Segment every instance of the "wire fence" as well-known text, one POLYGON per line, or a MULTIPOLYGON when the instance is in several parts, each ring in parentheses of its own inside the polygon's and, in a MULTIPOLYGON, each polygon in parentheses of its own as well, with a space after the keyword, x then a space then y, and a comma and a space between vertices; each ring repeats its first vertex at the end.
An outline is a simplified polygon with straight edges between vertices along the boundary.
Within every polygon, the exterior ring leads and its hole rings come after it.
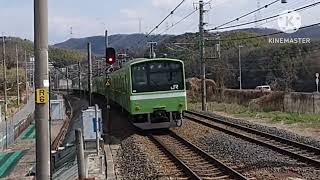
MULTIPOLYGON (((9 146, 15 142, 15 141, 19 136, 30 124, 33 120, 34 104, 34 97, 35 96, 31 95, 29 101, 29 103, 22 107, 21 110, 16 113, 11 117, 7 118, 7 121, 4 121, 4 120, 0 122, 0 150, 4 150, 8 149, 9 146)), ((4 117, 1 118, 4 119, 4 117)))
POLYGON ((8 121, 2 121, 0 124, 0 149, 5 150, 6 150, 8 146, 14 142, 14 131, 13 120, 11 119, 6 120, 8 121))

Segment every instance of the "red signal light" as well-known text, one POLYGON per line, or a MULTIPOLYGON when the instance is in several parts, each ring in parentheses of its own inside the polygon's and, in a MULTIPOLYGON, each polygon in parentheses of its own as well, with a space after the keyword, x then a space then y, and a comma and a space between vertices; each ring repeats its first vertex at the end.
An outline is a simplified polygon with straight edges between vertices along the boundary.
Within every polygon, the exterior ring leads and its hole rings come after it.
POLYGON ((106 51, 106 63, 110 65, 114 64, 116 61, 116 53, 115 49, 110 47, 111 48, 107 48, 106 51))

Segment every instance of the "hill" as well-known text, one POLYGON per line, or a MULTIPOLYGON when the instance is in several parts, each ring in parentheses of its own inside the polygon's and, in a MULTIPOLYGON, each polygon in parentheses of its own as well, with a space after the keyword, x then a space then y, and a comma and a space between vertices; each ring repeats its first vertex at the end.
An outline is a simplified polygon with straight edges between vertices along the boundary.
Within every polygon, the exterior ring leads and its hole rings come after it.
MULTIPOLYGON (((109 46, 110 46, 114 47, 117 51, 121 52, 126 50, 130 55, 134 56, 138 56, 144 53, 147 48, 146 43, 149 41, 155 41, 160 43, 168 38, 173 37, 170 35, 153 35, 148 37, 147 38, 145 34, 116 34, 118 35, 113 35, 109 36, 109 46)), ((61 43, 55 44, 54 47, 70 49, 74 49, 84 51, 86 51, 87 43, 91 42, 92 47, 92 51, 95 55, 102 56, 105 54, 105 37, 103 36, 91 36, 93 37, 79 38, 77 39, 73 38, 61 43)))
MULTIPOLYGON (((254 88, 259 85, 270 84, 274 90, 299 91, 315 91, 314 74, 320 70, 320 43, 318 33, 312 30, 298 32, 290 35, 290 37, 313 37, 310 44, 272 44, 268 42, 268 37, 248 38, 262 34, 269 34, 274 32, 267 30, 259 29, 257 34, 257 29, 244 29, 246 30, 224 32, 220 33, 221 43, 221 57, 218 59, 218 52, 216 48, 217 41, 205 41, 205 54, 207 69, 207 74, 208 78, 215 80, 219 87, 239 88, 238 75, 239 77, 239 44, 241 47, 242 84, 244 88, 254 88)), ((186 77, 199 77, 199 60, 197 39, 197 34, 193 33, 187 33, 185 34, 173 37, 161 44, 157 46, 157 54, 160 55, 166 54, 166 57, 181 59, 185 61, 186 77)), ((206 34, 207 39, 216 39, 214 34, 206 34)), ((284 33, 282 37, 289 36, 284 33)))
MULTIPOLYGON (((221 52, 221 57, 217 58, 218 53, 216 50, 217 41, 207 40, 205 43, 205 53, 207 68, 207 76, 211 79, 215 80, 218 87, 238 88, 239 64, 238 65, 239 53, 239 45, 243 46, 241 49, 243 88, 254 88, 259 85, 270 84, 276 90, 314 91, 314 73, 319 71, 320 67, 320 35, 319 26, 310 28, 304 29, 292 34, 280 34, 273 37, 304 37, 311 38, 311 44, 270 44, 268 41, 269 37, 249 38, 253 36, 275 33, 279 31, 273 29, 257 28, 244 29, 222 32, 220 32, 221 44, 220 48, 221 52)), ((186 33, 176 36, 170 35, 146 37, 142 34, 120 35, 122 34, 110 36, 109 40, 110 44, 118 50, 124 49, 128 51, 131 56, 138 57, 148 54, 148 49, 145 44, 149 41, 157 41, 158 43, 156 50, 157 57, 166 57, 182 59, 185 63, 186 73, 187 77, 194 77, 199 75, 198 37, 198 33, 186 33)), ((104 54, 104 37, 99 36, 77 39, 71 39, 65 42, 55 45, 55 47, 68 48, 81 50, 85 50, 87 42, 92 42, 93 52, 102 55, 104 54)), ((215 34, 211 33, 205 33, 206 39, 216 39, 215 34)))
MULTIPOLYGON (((288 34, 284 33, 277 36, 277 37, 290 38, 288 37, 297 38, 310 38, 314 40, 320 40, 320 26, 315 26, 313 27, 308 28, 304 29, 301 29, 298 31, 294 33, 288 34)), ((247 29, 243 29, 228 31, 231 32, 243 32, 259 34, 270 34, 279 32, 278 30, 265 28, 245 28, 247 29)))
MULTIPOLYGON (((33 42, 28 40, 24 40, 20 38, 14 37, 8 37, 6 43, 6 49, 7 65, 8 69, 15 67, 16 62, 15 59, 15 46, 17 43, 18 47, 19 60, 21 60, 20 64, 24 64, 24 51, 26 50, 28 55, 34 55, 33 51, 34 47, 33 42)), ((49 61, 60 67, 63 67, 67 65, 73 64, 79 61, 85 60, 88 58, 87 57, 86 53, 81 52, 77 50, 65 49, 49 46, 49 61)), ((2 60, 2 48, 0 50, 0 57, 2 60)), ((0 45, 2 47, 2 42, 1 40, 0 45)))

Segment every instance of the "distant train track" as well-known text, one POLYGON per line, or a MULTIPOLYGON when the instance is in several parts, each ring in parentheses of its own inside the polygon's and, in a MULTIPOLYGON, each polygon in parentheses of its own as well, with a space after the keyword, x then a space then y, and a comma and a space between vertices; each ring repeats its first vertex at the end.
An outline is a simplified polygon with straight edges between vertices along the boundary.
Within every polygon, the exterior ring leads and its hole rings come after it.
MULTIPOLYGON (((163 134, 153 134, 148 136, 156 145, 159 150, 168 156, 168 158, 172 160, 177 167, 174 169, 180 169, 186 178, 191 179, 248 179, 236 171, 223 162, 216 159, 188 141, 169 130, 169 133, 163 134)), ((182 174, 180 172, 176 174, 182 174)))
POLYGON ((225 133, 245 140, 271 149, 280 153, 291 157, 297 160, 316 167, 320 167, 320 149, 312 146, 294 141, 281 137, 244 126, 237 124, 229 122, 200 113, 192 111, 187 111, 184 113, 184 117, 195 122, 214 129, 221 131, 225 133))

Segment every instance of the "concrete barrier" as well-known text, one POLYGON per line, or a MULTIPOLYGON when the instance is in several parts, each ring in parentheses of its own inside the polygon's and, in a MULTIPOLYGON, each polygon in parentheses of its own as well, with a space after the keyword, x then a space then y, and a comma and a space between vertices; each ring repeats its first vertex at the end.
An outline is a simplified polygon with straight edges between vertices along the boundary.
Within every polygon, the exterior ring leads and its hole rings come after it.
POLYGON ((286 93, 284 99, 284 108, 285 112, 298 113, 320 114, 320 96, 319 94, 311 93, 286 93))
MULTIPOLYGON (((227 103, 235 103, 240 105, 253 107, 258 110, 280 111, 295 113, 320 114, 320 94, 318 93, 289 92, 285 93, 285 92, 266 91, 248 90, 226 89, 214 89, 212 93, 207 97, 208 101, 222 102, 227 103)), ((193 96, 200 97, 202 96, 198 93, 188 91, 188 97, 192 95, 191 99, 194 100, 193 96)), ((196 99, 197 102, 201 101, 200 99, 196 99)))

